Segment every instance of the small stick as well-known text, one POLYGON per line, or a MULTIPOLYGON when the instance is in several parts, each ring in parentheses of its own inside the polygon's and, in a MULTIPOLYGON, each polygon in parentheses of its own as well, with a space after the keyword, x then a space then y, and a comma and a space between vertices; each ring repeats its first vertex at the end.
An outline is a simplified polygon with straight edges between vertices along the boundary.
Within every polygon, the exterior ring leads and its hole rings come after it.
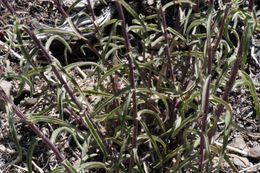
POLYGON ((240 171, 238 172, 240 173, 249 172, 253 171, 251 172, 255 171, 258 172, 256 171, 260 170, 260 163, 258 163, 254 165, 246 168, 240 171), (258 170, 252 170, 254 169, 258 169, 258 170))
MULTIPOLYGON (((248 156, 248 152, 241 150, 237 148, 230 146, 225 147, 229 150, 242 155, 244 156, 248 156)), ((215 143, 216 145, 221 147, 224 145, 222 143, 216 142, 215 143)))

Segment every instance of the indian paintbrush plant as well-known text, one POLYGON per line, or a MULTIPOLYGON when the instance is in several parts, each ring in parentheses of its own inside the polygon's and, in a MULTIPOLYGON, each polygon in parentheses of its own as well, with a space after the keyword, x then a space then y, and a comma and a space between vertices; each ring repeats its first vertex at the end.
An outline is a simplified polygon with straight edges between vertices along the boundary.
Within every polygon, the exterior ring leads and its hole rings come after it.
MULTIPOLYGON (((10 71, 1 73, 1 80, 10 80, 17 84, 17 91, 10 96, 0 87, 0 98, 5 101, 8 115, 12 118, 9 125, 21 163, 26 157, 28 171, 32 172, 38 169, 44 172, 130 172, 197 172, 224 171, 222 166, 225 161, 234 172, 238 172, 237 168, 232 164, 227 153, 227 146, 231 131, 236 128, 230 93, 236 88, 246 86, 252 98, 257 117, 260 118, 260 106, 256 91, 256 85, 247 73, 248 52, 250 48, 252 35, 260 31, 254 0, 242 1, 196 1, 134 1, 129 0, 97 1, 86 0, 85 9, 71 16, 70 12, 79 2, 78 0, 66 9, 61 1, 50 2, 56 12, 61 14, 58 22, 67 24, 69 30, 49 24, 32 27, 32 21, 23 19, 17 12, 14 5, 5 0, 1 0, 2 10, 1 24, 5 24, 0 41, 13 53, 9 55, 17 58, 18 73, 10 71), (58 162, 55 167, 36 166, 34 154, 42 141, 50 155, 55 155, 58 162), (14 101, 24 93, 25 86, 29 86, 29 95, 37 98, 35 105, 42 107, 23 109, 21 104, 14 101), (30 140, 29 148, 24 148, 18 138, 18 124, 34 132, 35 137, 30 140), (222 132, 222 147, 215 144, 217 130, 222 132), (80 15, 89 17, 92 26, 84 26, 80 15), (41 131, 42 125, 50 128, 48 136, 41 131), (67 148, 73 149, 69 152, 64 150, 65 144, 60 141, 65 137, 67 148), (79 51, 72 49, 75 44, 79 51), (221 121, 225 126, 218 126, 221 121), (217 165, 213 158, 218 158, 217 165), (15 120, 14 114, 20 118, 15 120), (61 53, 54 53, 59 49, 61 53)), ((4 57, 2 66, 6 66, 8 59, 4 57)))

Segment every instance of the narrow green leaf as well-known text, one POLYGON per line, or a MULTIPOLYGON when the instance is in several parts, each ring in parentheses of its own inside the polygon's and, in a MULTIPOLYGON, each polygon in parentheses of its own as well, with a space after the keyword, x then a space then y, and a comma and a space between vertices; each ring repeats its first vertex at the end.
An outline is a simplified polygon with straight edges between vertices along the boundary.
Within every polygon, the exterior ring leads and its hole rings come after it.
POLYGON ((61 133, 65 131, 66 132, 70 133, 74 140, 76 144, 82 152, 84 149, 78 140, 77 136, 76 138, 76 133, 78 132, 71 130, 73 129, 71 129, 67 127, 61 127, 56 129, 55 129, 51 135, 50 141, 53 143, 55 143, 56 140, 61 133))
POLYGON ((84 116, 83 119, 84 123, 86 124, 95 140, 103 153, 104 153, 105 156, 109 155, 108 154, 109 152, 107 147, 106 149, 106 146, 104 142, 104 138, 103 141, 101 137, 98 133, 95 127, 94 126, 93 122, 91 120, 88 116, 84 116))
POLYGON ((146 27, 143 21, 140 17, 134 10, 130 5, 123 0, 115 0, 118 2, 123 6, 124 6, 124 7, 133 17, 139 21, 143 28, 144 28, 146 34, 146 27))
POLYGON ((63 114, 64 110, 63 108, 64 102, 63 101, 65 97, 65 92, 63 90, 63 86, 62 88, 58 88, 57 91, 57 102, 59 114, 60 119, 64 120, 63 114))
POLYGON ((152 94, 158 98, 158 100, 160 100, 164 103, 165 109, 165 113, 168 117, 169 113, 169 108, 168 104, 166 100, 166 96, 154 90, 145 88, 138 88, 136 90, 138 95, 139 94, 148 93, 152 94))
POLYGON ((143 168, 142 168, 140 160, 138 155, 136 147, 135 149, 134 147, 133 152, 134 160, 137 165, 138 170, 137 171, 141 173, 145 173, 143 168))
POLYGON ((163 122, 158 113, 155 112, 151 110, 145 109, 141 109, 143 110, 138 111, 138 117, 147 116, 145 115, 150 115, 154 116, 156 120, 158 123, 158 124, 165 133, 165 127, 163 122))
POLYGON ((207 97, 207 92, 209 92, 209 90, 210 80, 211 76, 208 76, 205 81, 203 85, 202 94, 202 104, 201 108, 202 110, 201 111, 203 114, 206 106, 206 101, 209 100, 205 97, 207 97))
MULTIPOLYGON (((184 150, 183 146, 180 146, 178 147, 169 153, 164 157, 163 163, 167 162, 168 161, 177 155, 184 151, 184 150)), ((157 164, 152 168, 156 169, 160 168, 161 164, 162 163, 159 163, 157 164)))
POLYGON ((106 72, 105 73, 98 82, 98 87, 103 81, 104 80, 108 77, 110 76, 118 70, 122 68, 128 67, 125 65, 127 64, 118 64, 116 65, 115 65, 110 69, 106 72))
POLYGON ((239 75, 241 76, 243 80, 245 85, 249 88, 250 94, 252 97, 256 111, 257 116, 260 120, 260 106, 259 97, 258 99, 256 88, 254 83, 247 73, 243 71, 239 71, 239 75))
POLYGON ((159 150, 159 148, 151 133, 150 132, 150 131, 144 121, 142 119, 140 120, 139 121, 143 128, 145 132, 149 138, 154 149, 158 158, 159 158, 161 164, 162 166, 162 162, 163 160, 162 155, 159 150))
POLYGON ((64 173, 66 171, 64 167, 65 166, 59 166, 54 169, 50 171, 52 172, 50 173, 64 173))
MULTIPOLYGON (((182 40, 184 42, 186 42, 186 40, 184 36, 182 34, 170 27, 168 27, 167 30, 175 36, 176 36, 182 40)), ((176 38, 176 40, 177 40, 177 39, 176 38)))
POLYGON ((17 133, 16 126, 14 120, 14 114, 12 112, 11 113, 9 109, 7 109, 8 119, 8 123, 11 136, 16 148, 18 155, 18 161, 21 161, 23 159, 23 155, 22 148, 19 141, 17 133))
POLYGON ((70 172, 73 173, 79 173, 77 171, 71 163, 66 159, 61 163, 65 166, 66 166, 67 170, 68 168, 70 172))
POLYGON ((33 153, 35 148, 38 144, 39 140, 41 140, 41 139, 34 137, 31 142, 28 150, 27 161, 28 167, 28 171, 29 173, 33 173, 32 165, 32 161, 33 153))
POLYGON ((64 69, 68 72, 74 68, 78 67, 91 66, 97 67, 100 71, 104 71, 104 67, 103 67, 100 65, 94 62, 74 62, 76 63, 72 63, 64 67, 64 69))
POLYGON ((226 109, 227 110, 225 118, 225 126, 224 131, 223 144, 222 151, 220 155, 219 160, 218 168, 219 170, 222 163, 223 159, 225 156, 226 146, 227 148, 228 143, 228 139, 230 135, 230 126, 232 122, 232 110, 231 106, 227 102, 220 98, 215 96, 212 96, 210 99, 214 102, 219 103, 217 104, 222 104, 226 109))
POLYGON ((94 161, 90 162, 84 163, 77 167, 77 171, 80 172, 80 171, 84 171, 84 172, 91 169, 102 169, 107 170, 107 168, 105 164, 101 162, 95 162, 94 161))
POLYGON ((99 104, 93 113, 92 113, 94 116, 99 114, 101 110, 115 99, 120 96, 126 93, 126 92, 130 92, 131 90, 131 86, 128 86, 124 88, 120 91, 114 95, 108 98, 103 101, 102 102, 100 105, 99 104))
POLYGON ((78 28, 76 28, 75 24, 73 22, 71 17, 67 17, 69 18, 66 18, 66 20, 68 23, 71 29, 74 31, 75 35, 77 35, 78 38, 82 39, 87 41, 88 40, 84 37, 83 37, 81 33, 79 33, 78 28))
POLYGON ((54 35, 50 37, 47 41, 45 45, 45 46, 48 52, 51 45, 54 40, 58 40, 60 42, 68 49, 71 54, 72 50, 70 46, 66 40, 62 37, 58 35, 54 35))

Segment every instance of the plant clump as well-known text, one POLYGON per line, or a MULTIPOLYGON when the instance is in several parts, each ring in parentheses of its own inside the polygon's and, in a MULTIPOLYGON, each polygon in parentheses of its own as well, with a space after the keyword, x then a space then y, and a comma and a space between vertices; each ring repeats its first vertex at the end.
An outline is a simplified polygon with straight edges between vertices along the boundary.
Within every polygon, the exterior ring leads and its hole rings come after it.
POLYGON ((138 1, 134 0, 79 0, 63 3, 57 0, 27 1, 13 1, 1 0, 0 37, 0 90, 1 130, 3 134, 0 138, 0 168, 7 172, 71 172, 76 173, 93 172, 197 172, 256 171, 260 156, 256 151, 259 149, 260 118, 259 87, 259 42, 260 30, 258 1, 250 0, 217 1, 147 0, 138 1))

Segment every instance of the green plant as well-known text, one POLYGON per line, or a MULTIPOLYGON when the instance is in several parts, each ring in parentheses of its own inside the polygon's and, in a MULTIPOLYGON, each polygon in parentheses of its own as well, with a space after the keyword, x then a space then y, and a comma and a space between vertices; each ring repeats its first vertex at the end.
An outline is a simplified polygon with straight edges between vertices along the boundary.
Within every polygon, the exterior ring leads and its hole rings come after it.
MULTIPOLYGON (((227 144, 233 121, 232 107, 228 100, 229 95, 239 76, 249 88, 259 117, 259 104, 254 83, 244 71, 251 38, 254 31, 259 25, 254 17, 254 0, 248 0, 248 6, 242 6, 246 1, 232 1, 220 2, 209 1, 209 7, 200 5, 200 1, 167 1, 162 4, 160 0, 154 8, 154 13, 146 14, 138 14, 135 9, 124 0, 117 0, 110 2, 118 13, 119 19, 114 18, 101 26, 97 26, 94 22, 93 36, 100 41, 91 45, 91 38, 78 29, 62 6, 59 1, 55 1, 57 8, 69 22, 73 32, 67 33, 60 30, 44 30, 33 31, 25 24, 20 21, 15 11, 6 0, 0 0, 12 15, 14 23, 10 27, 10 32, 6 32, 6 43, 9 47, 23 54, 20 76, 10 73, 3 74, 1 78, 17 79, 20 83, 20 92, 28 83, 32 95, 35 91, 35 78, 41 78, 49 87, 40 94, 50 98, 55 93, 54 100, 47 102, 47 107, 39 112, 27 112, 25 116, 8 96, 0 89, 0 97, 11 105, 11 109, 39 138, 32 140, 28 159, 28 170, 32 171, 32 156, 40 138, 55 154, 61 165, 50 171, 55 172, 84 172, 88 170, 95 172, 175 172, 209 172, 221 169, 221 163, 225 160, 236 173, 237 171, 230 161, 226 153, 227 144), (83 42, 81 50, 93 51, 99 59, 95 62, 78 62, 70 64, 62 64, 49 53, 49 48, 56 39, 64 46, 64 55, 74 51, 70 46, 75 42, 83 42), (69 158, 65 158, 55 143, 61 134, 65 135, 70 144, 78 151, 79 164, 73 165, 69 158), (223 148, 216 147, 212 139, 217 129, 217 124, 223 120, 225 124, 223 131, 223 148), (90 87, 82 85, 72 74, 78 70, 86 78, 94 77, 94 84, 90 87), (47 123, 54 128, 50 141, 38 128, 38 123, 47 123), (48 35, 52 35, 46 42, 46 46, 36 35, 42 33, 48 35), (45 59, 45 65, 38 64, 36 58, 42 54, 45 59), (219 162, 218 167, 213 167, 212 160, 213 156, 218 156, 219 162), (173 9, 178 11, 178 15, 173 16, 174 20, 170 16, 173 9), (45 73, 54 73, 53 79, 47 77, 45 73), (55 118, 52 112, 53 108, 60 115, 55 118), (88 102, 88 98, 94 99, 93 103, 88 102), (63 117, 66 112, 70 117, 63 117), (221 93, 216 92, 222 88, 221 93)), ((95 21, 95 15, 91 5, 88 5, 93 21, 95 21)), ((20 156, 22 151, 17 143, 20 156)), ((83 54, 88 58, 88 53, 83 54)))

